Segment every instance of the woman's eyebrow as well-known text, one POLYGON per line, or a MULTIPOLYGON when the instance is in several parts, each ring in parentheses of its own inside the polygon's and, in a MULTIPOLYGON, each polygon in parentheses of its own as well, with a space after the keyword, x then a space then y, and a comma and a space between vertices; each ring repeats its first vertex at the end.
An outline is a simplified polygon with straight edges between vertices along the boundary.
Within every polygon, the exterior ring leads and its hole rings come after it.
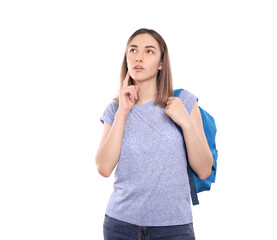
POLYGON ((157 49, 153 46, 149 45, 150 46, 145 46, 145 48, 152 48, 157 49))
MULTIPOLYGON (((152 48, 157 49, 155 47, 151 45, 147 45, 147 46, 144 47, 147 48, 152 48)), ((129 45, 129 49, 130 47, 134 47, 137 48, 139 46, 135 45, 129 45)))
POLYGON ((134 47, 137 48, 139 46, 135 45, 129 45, 129 49, 130 47, 134 47))

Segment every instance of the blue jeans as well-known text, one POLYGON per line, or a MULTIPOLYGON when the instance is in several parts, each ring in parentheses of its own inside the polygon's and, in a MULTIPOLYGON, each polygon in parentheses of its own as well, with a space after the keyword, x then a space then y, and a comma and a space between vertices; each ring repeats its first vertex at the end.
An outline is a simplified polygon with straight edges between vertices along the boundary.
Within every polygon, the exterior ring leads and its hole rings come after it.
POLYGON ((104 240, 160 240, 158 239, 167 240, 195 240, 193 225, 192 223, 183 225, 167 226, 163 226, 157 227, 155 226, 151 227, 147 227, 139 226, 131 224, 112 218, 105 214, 105 218, 103 228, 104 236, 104 240))

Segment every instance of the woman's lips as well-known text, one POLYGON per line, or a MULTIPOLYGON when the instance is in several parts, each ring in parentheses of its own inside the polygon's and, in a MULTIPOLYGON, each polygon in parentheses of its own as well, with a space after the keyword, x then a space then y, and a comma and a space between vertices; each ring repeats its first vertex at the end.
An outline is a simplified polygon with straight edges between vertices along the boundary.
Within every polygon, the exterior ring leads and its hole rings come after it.
POLYGON ((137 71, 143 71, 145 69, 141 66, 138 65, 134 67, 134 70, 137 71))

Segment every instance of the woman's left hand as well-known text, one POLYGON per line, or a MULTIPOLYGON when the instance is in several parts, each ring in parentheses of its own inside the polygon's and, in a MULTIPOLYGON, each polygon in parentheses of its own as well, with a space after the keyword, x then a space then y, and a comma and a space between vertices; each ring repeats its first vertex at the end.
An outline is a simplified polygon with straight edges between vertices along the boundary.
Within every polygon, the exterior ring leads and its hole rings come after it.
POLYGON ((184 105, 179 97, 169 97, 167 102, 167 106, 165 108, 165 113, 177 124, 181 127, 182 127, 185 125, 190 121, 188 112, 187 111, 184 105))

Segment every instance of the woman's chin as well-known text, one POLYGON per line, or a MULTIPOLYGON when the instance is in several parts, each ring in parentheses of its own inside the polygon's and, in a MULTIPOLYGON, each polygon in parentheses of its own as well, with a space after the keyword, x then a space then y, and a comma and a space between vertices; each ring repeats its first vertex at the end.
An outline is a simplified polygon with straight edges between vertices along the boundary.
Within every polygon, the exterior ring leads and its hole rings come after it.
POLYGON ((147 80, 148 78, 144 76, 139 76, 139 74, 132 74, 134 75, 130 75, 134 81, 139 82, 141 82, 147 80))
POLYGON ((143 79, 137 76, 132 76, 130 75, 134 81, 138 82, 143 80, 143 79))

